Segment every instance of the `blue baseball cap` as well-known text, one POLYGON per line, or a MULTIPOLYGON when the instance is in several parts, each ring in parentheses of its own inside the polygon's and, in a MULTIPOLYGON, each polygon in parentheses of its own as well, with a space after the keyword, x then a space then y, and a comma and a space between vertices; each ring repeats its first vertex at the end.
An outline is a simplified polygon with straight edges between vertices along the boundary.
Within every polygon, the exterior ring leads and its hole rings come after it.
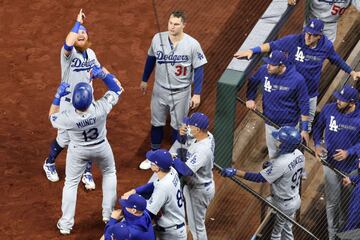
POLYGON ((184 124, 193 126, 197 127, 201 129, 207 129, 209 125, 209 121, 208 116, 203 113, 199 112, 195 112, 189 117, 185 117, 183 121, 184 123, 184 124))
POLYGON ((172 156, 169 151, 168 151, 164 149, 159 149, 155 151, 151 151, 153 150, 146 152, 146 158, 150 161, 155 164, 161 169, 166 171, 170 170, 170 168, 173 164, 173 160, 172 156))
POLYGON ((146 208, 147 204, 145 199, 140 195, 135 193, 129 196, 128 199, 119 199, 119 203, 122 207, 133 208, 140 211, 144 211, 146 208))
POLYGON ((132 235, 131 234, 129 229, 126 224, 127 223, 121 222, 117 224, 115 228, 113 228, 114 237, 116 237, 113 239, 126 240, 131 240, 132 235))
POLYGON ((345 84, 341 91, 338 91, 334 92, 333 96, 339 100, 344 102, 357 101, 358 99, 358 93, 357 89, 356 89, 352 86, 348 84, 345 84))
POLYGON ((310 34, 314 34, 319 35, 323 33, 324 26, 324 22, 322 20, 315 18, 313 18, 309 20, 308 24, 304 27, 304 31, 310 33, 310 34))
POLYGON ((269 57, 267 57, 263 58, 263 61, 268 64, 270 64, 276 66, 283 64, 285 64, 287 57, 284 52, 276 50, 275 50, 270 53, 269 57))

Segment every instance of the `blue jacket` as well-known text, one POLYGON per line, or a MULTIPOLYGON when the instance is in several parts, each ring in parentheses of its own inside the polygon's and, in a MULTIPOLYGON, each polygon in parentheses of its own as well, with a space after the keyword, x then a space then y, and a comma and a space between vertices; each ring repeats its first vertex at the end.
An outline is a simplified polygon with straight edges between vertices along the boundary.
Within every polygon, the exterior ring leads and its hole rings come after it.
POLYGON ((360 146, 360 106, 357 104, 354 112, 345 114, 339 112, 336 107, 336 103, 332 103, 324 106, 321 112, 318 120, 314 126, 313 131, 313 136, 315 145, 320 145, 322 135, 325 131, 325 144, 328 152, 327 156, 327 160, 331 165, 344 172, 349 173, 357 168, 358 164, 357 150, 360 146), (336 151, 336 149, 340 149, 347 150, 349 154, 348 158, 342 161, 337 161, 332 158, 336 151))
MULTIPOLYGON (((137 216, 132 215, 131 217, 126 217, 126 219, 120 223, 125 224, 126 224, 130 232, 131 236, 130 240, 155 240, 155 234, 153 229, 152 222, 151 218, 147 210, 145 210, 143 215, 139 217, 137 216)), ((105 239, 106 240, 112 240, 111 236, 113 236, 115 240, 123 240, 118 236, 117 235, 117 229, 120 224, 116 219, 111 218, 110 220, 105 227, 104 235, 105 239)))
POLYGON ((313 97, 319 95, 318 91, 321 74, 323 63, 326 59, 329 59, 331 63, 335 64, 346 72, 350 73, 352 70, 350 66, 346 64, 344 60, 335 52, 332 42, 325 36, 323 35, 318 44, 315 48, 309 48, 305 43, 305 38, 304 33, 300 34, 294 35, 289 35, 275 41, 269 43, 270 45, 271 51, 276 50, 280 50, 289 54, 288 58, 290 62, 294 64, 298 72, 304 76, 307 85, 309 97, 313 97))
POLYGON ((255 100, 258 86, 260 83, 263 90, 262 102, 264 114, 275 123, 281 126, 296 126, 300 120, 300 115, 309 116, 309 98, 307 92, 307 90, 303 76, 297 72, 293 66, 289 65, 284 73, 280 75, 269 75, 265 64, 249 79, 247 91, 247 100, 255 100))

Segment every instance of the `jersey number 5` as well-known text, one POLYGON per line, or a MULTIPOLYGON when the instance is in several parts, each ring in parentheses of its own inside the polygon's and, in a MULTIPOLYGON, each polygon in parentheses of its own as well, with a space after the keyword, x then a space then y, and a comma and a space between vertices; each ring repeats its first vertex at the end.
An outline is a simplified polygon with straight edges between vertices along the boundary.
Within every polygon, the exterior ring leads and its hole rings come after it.
POLYGON ((176 70, 175 75, 177 76, 182 76, 180 75, 185 76, 186 76, 187 72, 187 67, 183 67, 182 65, 178 65, 176 66, 176 70))
POLYGON ((334 4, 331 10, 331 14, 333 15, 337 15, 337 14, 341 16, 342 15, 343 15, 346 9, 347 8, 341 8, 341 7, 334 4))
POLYGON ((93 140, 97 138, 99 136, 98 131, 98 129, 96 128, 92 128, 87 131, 84 130, 82 133, 84 137, 85 142, 88 142, 89 140, 93 140))
POLYGON ((303 168, 301 168, 297 170, 292 177, 292 180, 293 184, 291 186, 292 189, 295 189, 298 185, 299 187, 300 181, 302 176, 303 168))

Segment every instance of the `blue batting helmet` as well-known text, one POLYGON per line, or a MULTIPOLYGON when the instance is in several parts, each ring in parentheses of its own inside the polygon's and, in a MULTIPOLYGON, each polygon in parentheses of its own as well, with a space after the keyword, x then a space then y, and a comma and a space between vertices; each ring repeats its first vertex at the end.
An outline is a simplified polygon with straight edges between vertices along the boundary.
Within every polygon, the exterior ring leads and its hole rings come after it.
POLYGON ((74 89, 72 100, 73 105, 75 108, 76 109, 82 111, 86 111, 92 102, 93 99, 92 88, 88 83, 82 82, 77 84, 76 85, 74 89))
POLYGON ((301 136, 299 132, 295 127, 285 126, 283 127, 282 127, 278 130, 272 132, 272 136, 281 143, 280 145, 280 149, 284 152, 291 152, 293 151, 300 145, 301 141, 301 136))

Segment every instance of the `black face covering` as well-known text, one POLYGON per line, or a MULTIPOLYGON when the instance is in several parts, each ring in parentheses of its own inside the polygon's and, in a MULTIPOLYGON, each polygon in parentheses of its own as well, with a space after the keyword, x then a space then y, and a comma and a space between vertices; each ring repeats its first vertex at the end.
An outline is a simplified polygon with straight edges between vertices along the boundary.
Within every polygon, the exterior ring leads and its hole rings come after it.
POLYGON ((351 107, 350 103, 346 103, 348 104, 343 108, 341 109, 338 107, 338 103, 336 106, 337 110, 341 113, 343 114, 348 112, 348 111, 351 107))

